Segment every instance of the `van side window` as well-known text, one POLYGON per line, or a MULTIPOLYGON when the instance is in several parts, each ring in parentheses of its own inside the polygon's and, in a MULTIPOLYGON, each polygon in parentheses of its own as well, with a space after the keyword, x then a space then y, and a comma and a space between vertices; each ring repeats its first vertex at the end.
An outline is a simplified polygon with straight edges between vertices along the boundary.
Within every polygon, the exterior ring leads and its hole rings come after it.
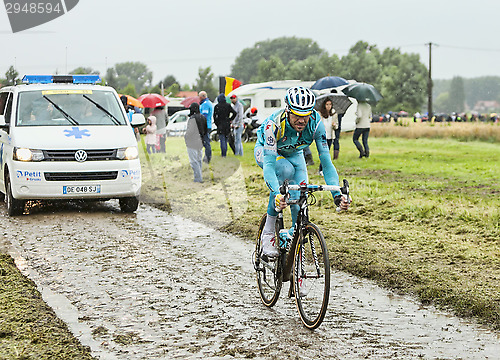
POLYGON ((11 93, 8 99, 6 107, 5 108, 5 114, 4 112, 5 118, 5 123, 7 124, 11 123, 10 122, 12 111, 13 96, 11 93))
POLYGON ((10 92, 4 92, 0 93, 0 115, 4 115, 4 111, 6 106, 9 93, 10 92))
POLYGON ((281 100, 279 99, 269 99, 264 101, 264 107, 267 108, 276 108, 281 107, 281 100))

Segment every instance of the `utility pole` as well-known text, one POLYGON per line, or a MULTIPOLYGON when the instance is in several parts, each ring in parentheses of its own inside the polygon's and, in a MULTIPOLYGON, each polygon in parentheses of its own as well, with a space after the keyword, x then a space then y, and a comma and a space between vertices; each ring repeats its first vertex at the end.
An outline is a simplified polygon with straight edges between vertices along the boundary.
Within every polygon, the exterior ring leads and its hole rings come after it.
POLYGON ((432 102, 432 89, 433 87, 431 70, 432 68, 432 46, 437 44, 430 42, 427 44, 429 47, 429 57, 428 78, 428 121, 431 121, 433 115, 432 102))

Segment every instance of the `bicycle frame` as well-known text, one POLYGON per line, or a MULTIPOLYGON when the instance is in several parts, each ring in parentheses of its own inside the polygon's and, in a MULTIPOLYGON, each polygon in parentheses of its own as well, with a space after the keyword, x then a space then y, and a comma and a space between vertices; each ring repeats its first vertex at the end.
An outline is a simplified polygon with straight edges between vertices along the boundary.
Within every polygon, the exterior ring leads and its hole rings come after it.
MULTIPOLYGON (((292 270, 297 244, 305 226, 309 224, 308 202, 307 202, 309 193, 315 191, 341 191, 340 186, 328 185, 288 185, 286 182, 283 186, 287 194, 289 190, 296 190, 300 191, 300 196, 298 200, 287 200, 288 205, 297 204, 299 207, 299 211, 293 232, 291 244, 286 244, 286 256, 283 257, 283 282, 292 280, 293 275, 292 270)), ((277 218, 277 222, 279 230, 284 229, 283 216, 282 210, 280 211, 277 218)), ((291 297, 291 290, 289 293, 289 297, 291 297)))

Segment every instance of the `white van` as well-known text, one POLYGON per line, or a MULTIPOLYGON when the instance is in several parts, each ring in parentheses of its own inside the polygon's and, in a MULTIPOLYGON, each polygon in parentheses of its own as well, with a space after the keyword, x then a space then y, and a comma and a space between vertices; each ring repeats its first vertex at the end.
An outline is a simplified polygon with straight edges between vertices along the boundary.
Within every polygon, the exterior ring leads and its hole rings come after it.
POLYGON ((103 199, 118 198, 121 210, 125 212, 134 212, 138 207, 141 184, 141 170, 133 127, 144 124, 144 115, 134 114, 130 121, 115 90, 109 87, 96 85, 100 80, 98 75, 76 75, 70 76, 30 75, 23 78, 24 84, 0 88, 0 199, 5 198, 8 215, 19 215, 23 213, 26 200, 103 199))
POLYGON ((274 81, 250 84, 243 85, 231 91, 227 96, 236 95, 246 104, 245 109, 256 107, 258 111, 259 118, 265 119, 276 111, 284 107, 284 100, 287 89, 293 86, 301 86, 310 87, 314 82, 310 81, 290 80, 280 80, 278 81, 274 81))

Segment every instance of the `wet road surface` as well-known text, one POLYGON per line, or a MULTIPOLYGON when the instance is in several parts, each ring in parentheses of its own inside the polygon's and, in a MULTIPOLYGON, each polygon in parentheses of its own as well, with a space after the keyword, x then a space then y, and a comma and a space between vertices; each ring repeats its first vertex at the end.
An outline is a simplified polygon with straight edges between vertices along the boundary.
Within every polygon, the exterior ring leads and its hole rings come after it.
POLYGON ((82 343, 91 347, 95 357, 102 359, 226 359, 236 358, 279 359, 500 359, 500 338, 499 334, 428 307, 423 307, 411 298, 398 296, 367 281, 339 272, 333 272, 330 304, 325 320, 318 330, 312 332, 302 327, 293 299, 286 298, 288 287, 286 283, 277 305, 271 310, 261 304, 251 261, 253 242, 238 238, 144 205, 134 214, 120 214, 117 202, 111 202, 42 209, 28 216, 9 218, 0 206, 0 227, 4 236, 0 240, 0 250, 10 252, 23 272, 35 281, 46 300, 67 323, 82 343))

